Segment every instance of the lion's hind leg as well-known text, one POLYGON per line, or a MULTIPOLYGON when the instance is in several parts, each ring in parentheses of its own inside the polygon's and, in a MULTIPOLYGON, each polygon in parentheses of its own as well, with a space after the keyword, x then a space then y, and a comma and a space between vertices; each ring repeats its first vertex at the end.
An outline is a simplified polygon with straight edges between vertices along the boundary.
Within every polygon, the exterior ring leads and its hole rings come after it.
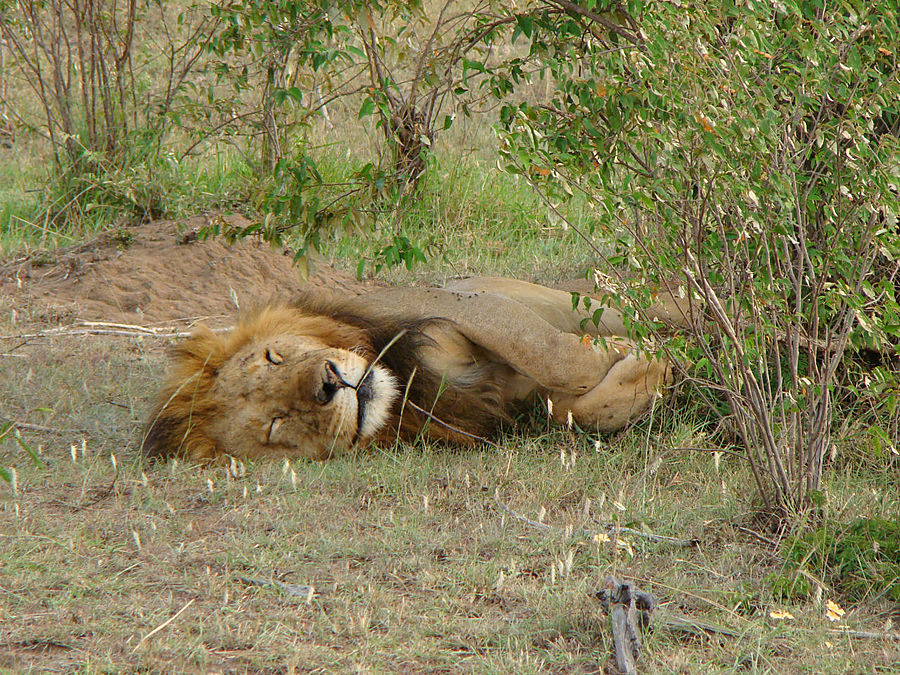
POLYGON ((632 352, 613 366, 600 383, 591 390, 581 395, 575 395, 559 392, 550 392, 549 396, 553 410, 552 415, 555 422, 566 424, 570 415, 580 427, 607 432, 619 430, 637 416, 649 409, 670 377, 670 368, 668 362, 632 352))

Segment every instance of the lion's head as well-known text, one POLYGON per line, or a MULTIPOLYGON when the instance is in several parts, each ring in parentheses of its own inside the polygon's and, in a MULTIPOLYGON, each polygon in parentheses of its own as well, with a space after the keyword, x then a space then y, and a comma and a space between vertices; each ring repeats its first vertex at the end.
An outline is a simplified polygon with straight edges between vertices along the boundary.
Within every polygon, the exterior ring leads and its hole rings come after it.
POLYGON ((176 347, 176 368, 162 390, 145 434, 144 449, 150 456, 176 453, 194 460, 213 459, 224 452, 241 457, 292 456, 323 459, 346 452, 371 440, 388 422, 397 392, 396 379, 384 366, 371 364, 377 355, 364 330, 324 316, 307 316, 290 307, 269 307, 244 319, 232 332, 221 336, 204 327, 176 347))

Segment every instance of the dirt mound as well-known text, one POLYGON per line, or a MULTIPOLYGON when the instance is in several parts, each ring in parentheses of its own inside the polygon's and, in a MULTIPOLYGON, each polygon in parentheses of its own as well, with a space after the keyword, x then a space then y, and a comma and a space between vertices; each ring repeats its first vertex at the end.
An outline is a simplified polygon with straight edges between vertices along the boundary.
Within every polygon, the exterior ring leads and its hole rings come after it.
MULTIPOLYGON (((304 284, 290 257, 257 240, 248 238, 234 245, 218 240, 198 240, 198 231, 218 218, 240 228, 250 223, 239 216, 201 216, 181 221, 160 221, 105 234, 93 241, 58 252, 41 251, 0 263, 0 295, 13 296, 13 306, 30 308, 32 318, 55 323, 78 319, 108 321, 142 325, 217 319, 234 315, 236 303, 243 308, 276 297, 292 297, 304 284)), ((306 283, 359 292, 367 286, 327 266, 320 266, 306 283)))

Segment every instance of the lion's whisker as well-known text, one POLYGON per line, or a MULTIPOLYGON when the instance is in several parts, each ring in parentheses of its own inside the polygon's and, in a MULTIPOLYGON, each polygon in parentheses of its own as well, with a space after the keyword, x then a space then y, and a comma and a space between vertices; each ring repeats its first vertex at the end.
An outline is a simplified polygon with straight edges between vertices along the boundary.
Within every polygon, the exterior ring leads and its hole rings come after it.
POLYGON ((391 339, 381 350, 377 356, 369 363, 354 389, 357 390, 371 373, 374 368, 387 351, 402 337, 406 334, 407 329, 403 329, 394 336, 391 339))

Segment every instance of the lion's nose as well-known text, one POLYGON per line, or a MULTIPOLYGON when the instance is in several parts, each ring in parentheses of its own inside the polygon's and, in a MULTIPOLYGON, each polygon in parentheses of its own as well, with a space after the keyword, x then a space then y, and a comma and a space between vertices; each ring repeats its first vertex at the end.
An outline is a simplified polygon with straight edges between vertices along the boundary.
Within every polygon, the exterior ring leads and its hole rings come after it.
POLYGON ((316 400, 323 405, 329 403, 340 389, 348 385, 343 379, 336 364, 330 360, 326 360, 323 367, 321 387, 318 390, 315 395, 316 400))

